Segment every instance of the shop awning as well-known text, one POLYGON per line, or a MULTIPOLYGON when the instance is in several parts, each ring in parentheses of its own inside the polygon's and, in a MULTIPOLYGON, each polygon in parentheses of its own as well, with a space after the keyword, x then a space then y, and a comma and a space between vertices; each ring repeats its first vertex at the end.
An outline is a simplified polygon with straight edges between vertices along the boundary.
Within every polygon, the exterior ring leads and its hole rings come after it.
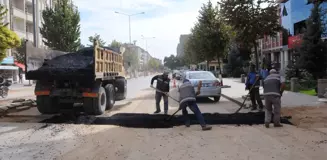
POLYGON ((10 66, 0 65, 0 70, 18 70, 18 67, 14 66, 10 66))
POLYGON ((25 65, 21 63, 15 61, 14 64, 18 67, 22 69, 24 72, 25 70, 25 65))

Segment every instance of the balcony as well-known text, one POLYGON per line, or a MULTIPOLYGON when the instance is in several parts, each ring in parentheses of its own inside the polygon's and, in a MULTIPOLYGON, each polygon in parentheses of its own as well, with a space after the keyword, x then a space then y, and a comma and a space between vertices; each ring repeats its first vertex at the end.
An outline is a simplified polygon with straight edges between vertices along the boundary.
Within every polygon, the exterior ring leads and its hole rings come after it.
POLYGON ((26 21, 33 22, 33 15, 29 13, 27 13, 26 17, 26 21))
POLYGON ((18 9, 20 8, 13 7, 13 14, 15 17, 19 17, 20 18, 25 19, 26 15, 24 11, 25 10, 18 9))
POLYGON ((27 32, 26 35, 27 35, 26 39, 32 42, 34 42, 34 37, 33 33, 29 32, 27 32))
POLYGON ((23 31, 18 29, 13 29, 13 30, 19 37, 20 38, 26 38, 26 32, 23 31))

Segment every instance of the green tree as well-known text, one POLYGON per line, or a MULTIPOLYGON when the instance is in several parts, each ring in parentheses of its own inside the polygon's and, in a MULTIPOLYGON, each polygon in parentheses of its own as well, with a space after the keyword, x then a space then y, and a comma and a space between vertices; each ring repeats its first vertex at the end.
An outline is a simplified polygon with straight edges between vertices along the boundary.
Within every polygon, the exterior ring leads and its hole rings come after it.
POLYGON ((156 70, 158 70, 160 66, 160 65, 154 58, 150 58, 150 60, 149 60, 147 65, 149 69, 156 70))
POLYGON ((241 42, 243 46, 253 47, 255 51, 254 53, 256 61, 257 70, 259 66, 258 49, 257 40, 261 38, 262 36, 267 35, 272 36, 276 36, 276 33, 280 31, 282 28, 279 23, 278 8, 279 4, 274 1, 270 0, 221 0, 220 4, 221 8, 220 12, 223 18, 228 24, 232 26, 237 33, 237 42, 241 42))
POLYGON ((218 7, 214 7, 210 0, 202 6, 199 12, 198 21, 192 29, 190 38, 186 45, 186 53, 185 55, 189 57, 187 60, 189 62, 200 62, 206 60, 208 63, 213 60, 220 60, 225 57, 228 43, 229 39, 228 34, 226 31, 227 27, 220 18, 219 12, 217 8, 218 7))
POLYGON ((22 38, 21 40, 21 44, 18 48, 17 46, 13 52, 16 62, 17 60, 20 63, 25 64, 25 60, 26 44, 26 39, 22 38))
POLYGON ((3 23, 4 21, 4 15, 5 17, 8 11, 5 6, 0 5, 0 63, 6 56, 6 50, 9 49, 20 46, 20 40, 16 33, 10 30, 7 26, 8 25, 7 23, 3 23))
POLYGON ((182 58, 177 57, 173 55, 168 56, 170 57, 165 57, 164 60, 164 66, 167 67, 171 69, 175 69, 179 67, 183 67, 184 66, 184 62, 183 62, 182 58))
POLYGON ((93 46, 94 39, 95 40, 97 40, 99 44, 100 47, 104 47, 106 43, 103 39, 102 40, 99 34, 95 34, 94 36, 91 36, 88 38, 90 43, 92 44, 88 46, 93 46))
POLYGON ((130 69, 128 70, 134 71, 138 70, 140 66, 139 63, 140 65, 139 57, 137 53, 137 49, 136 47, 132 45, 124 44, 125 45, 121 45, 125 48, 125 52, 123 54, 123 59, 125 63, 125 69, 130 69), (127 65, 128 64, 130 65, 127 65))
POLYGON ((122 43, 115 40, 113 40, 109 46, 109 47, 114 48, 119 48, 122 44, 122 43))
POLYGON ((42 17, 44 21, 40 30, 40 32, 44 38, 43 43, 44 41, 45 45, 53 49, 62 51, 71 52, 78 50, 80 46, 80 16, 78 10, 68 0, 59 0, 54 6, 54 8, 47 7, 42 13, 42 17))
POLYGON ((322 17, 321 14, 320 3, 314 3, 314 7, 312 8, 310 17, 308 18, 306 22, 307 28, 306 32, 304 34, 302 43, 300 49, 300 54, 299 59, 297 65, 299 68, 304 69, 311 73, 315 79, 321 78, 325 76, 326 76, 327 62, 327 57, 326 53, 327 53, 326 43, 323 42, 321 38, 323 31, 322 17))

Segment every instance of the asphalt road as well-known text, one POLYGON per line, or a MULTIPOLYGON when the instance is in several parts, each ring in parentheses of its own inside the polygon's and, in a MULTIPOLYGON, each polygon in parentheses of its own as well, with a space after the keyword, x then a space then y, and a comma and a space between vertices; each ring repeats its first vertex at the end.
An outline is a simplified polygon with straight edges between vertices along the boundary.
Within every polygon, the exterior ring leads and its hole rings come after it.
MULTIPOLYGON (((189 128, 182 126, 176 126, 172 128, 153 129, 141 128, 129 128, 112 125, 89 125, 68 123, 60 124, 50 124, 38 123, 41 119, 47 118, 37 115, 32 115, 36 112, 35 108, 18 114, 10 119, 15 123, 9 123, 8 119, 2 117, 0 124, 0 159, 18 159, 22 160, 27 159, 39 160, 52 159, 113 159, 120 160, 133 159, 151 160, 155 159, 172 160, 178 159, 183 160, 215 159, 238 160, 277 160, 294 160, 325 160, 327 147, 327 134, 325 133, 295 127, 290 125, 286 125, 282 128, 273 128, 267 129, 260 125, 255 125, 251 126, 247 125, 240 126, 234 125, 213 125, 213 130, 204 132, 201 129, 199 125, 193 125, 189 128), (18 118, 19 116, 29 118, 29 120, 18 118)), ((152 114, 155 109, 154 90, 149 87, 151 77, 142 77, 135 79, 128 80, 128 103, 124 104, 117 104, 114 109, 99 117, 108 118, 114 115, 125 113, 136 114, 152 114)), ((200 100, 198 104, 202 113, 231 113, 239 107, 234 103, 222 98, 219 103, 214 103, 208 99, 200 100)), ((170 99, 169 108, 169 114, 172 114, 178 107, 177 103, 170 99)), ((179 96, 173 88, 170 94, 173 96, 179 96)), ((132 118, 129 121, 140 121, 132 118)))

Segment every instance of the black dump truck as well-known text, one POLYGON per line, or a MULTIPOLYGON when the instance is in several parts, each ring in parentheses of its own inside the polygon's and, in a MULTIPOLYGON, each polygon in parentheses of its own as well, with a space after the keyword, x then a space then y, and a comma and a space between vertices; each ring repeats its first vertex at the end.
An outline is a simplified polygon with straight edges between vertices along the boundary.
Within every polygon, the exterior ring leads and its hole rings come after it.
POLYGON ((73 53, 68 53, 60 51, 43 49, 34 47, 32 43, 28 41, 26 43, 25 62, 26 68, 25 72, 26 79, 36 81, 35 92, 38 110, 43 114, 52 114, 59 113, 64 110, 73 109, 75 103, 83 103, 83 109, 86 114, 93 115, 100 115, 114 106, 115 101, 126 99, 127 89, 127 82, 125 77, 123 64, 122 47, 119 52, 112 49, 99 47, 98 42, 95 40, 93 47, 89 47, 81 49, 73 53))

